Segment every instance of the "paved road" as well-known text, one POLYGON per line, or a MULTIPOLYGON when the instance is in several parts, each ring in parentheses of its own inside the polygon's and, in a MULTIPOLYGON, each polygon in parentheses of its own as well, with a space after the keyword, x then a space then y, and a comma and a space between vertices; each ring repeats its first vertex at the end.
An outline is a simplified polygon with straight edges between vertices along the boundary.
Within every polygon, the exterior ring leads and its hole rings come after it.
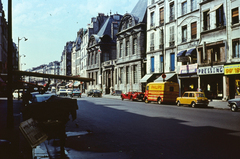
POLYGON ((156 104, 147 104, 143 102, 121 101, 122 100, 100 98, 84 97, 78 100, 79 107, 77 121, 69 122, 66 128, 67 133, 80 132, 76 135, 68 136, 66 143, 66 150, 68 158, 101 158, 105 159, 124 158, 128 159, 133 158, 139 159, 175 158, 202 158, 229 158, 233 159, 239 157, 240 129, 240 112, 233 113, 228 110, 220 110, 208 108, 201 108, 179 107, 172 105, 164 105, 160 106, 156 104), (81 133, 86 134, 81 136, 81 133))

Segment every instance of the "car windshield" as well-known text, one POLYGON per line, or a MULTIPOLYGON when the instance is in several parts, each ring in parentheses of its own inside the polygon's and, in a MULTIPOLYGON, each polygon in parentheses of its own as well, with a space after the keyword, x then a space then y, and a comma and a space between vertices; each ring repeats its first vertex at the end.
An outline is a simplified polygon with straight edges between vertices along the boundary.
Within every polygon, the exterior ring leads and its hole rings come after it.
POLYGON ((202 93, 196 93, 196 97, 204 97, 206 96, 202 93))
POLYGON ((101 91, 97 90, 94 90, 94 92, 98 92, 97 93, 101 91))
POLYGON ((67 91, 64 89, 60 89, 60 91, 67 91))

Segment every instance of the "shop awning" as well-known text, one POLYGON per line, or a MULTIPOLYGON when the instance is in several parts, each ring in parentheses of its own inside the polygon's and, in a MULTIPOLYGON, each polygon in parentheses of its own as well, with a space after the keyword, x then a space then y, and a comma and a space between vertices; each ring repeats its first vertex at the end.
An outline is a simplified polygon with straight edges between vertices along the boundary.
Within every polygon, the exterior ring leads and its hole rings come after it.
POLYGON ((188 50, 182 50, 184 51, 180 51, 177 55, 177 57, 184 56, 185 56, 185 55, 187 51, 188 50))
POLYGON ((196 48, 194 48, 189 50, 188 50, 185 55, 186 56, 196 56, 197 54, 196 48))
POLYGON ((207 14, 211 14, 210 13, 215 11, 220 8, 223 4, 220 4, 216 6, 211 9, 207 14))
MULTIPOLYGON (((167 81, 177 82, 177 77, 175 73, 166 73, 166 78, 164 80, 167 81)), ((163 78, 162 77, 162 76, 158 77, 154 82, 163 82, 163 78)))
POLYGON ((162 73, 152 73, 150 74, 146 74, 140 81, 140 83, 144 83, 153 82, 157 77, 158 76, 162 75, 160 74, 162 73))

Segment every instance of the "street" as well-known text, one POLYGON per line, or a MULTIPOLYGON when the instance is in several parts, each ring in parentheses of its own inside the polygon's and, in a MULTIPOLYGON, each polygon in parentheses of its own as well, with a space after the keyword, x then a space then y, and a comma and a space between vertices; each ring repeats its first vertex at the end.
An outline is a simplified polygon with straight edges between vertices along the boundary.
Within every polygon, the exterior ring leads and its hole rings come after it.
POLYGON ((69 121, 66 128, 66 133, 75 132, 86 132, 85 135, 67 136, 65 148, 69 158, 128 158, 140 159, 145 158, 185 158, 232 158, 239 158, 240 130, 240 112, 234 113, 228 110, 220 110, 209 108, 178 107, 175 105, 160 105, 152 103, 147 104, 143 102, 114 99, 100 98, 96 98, 84 96, 78 99, 78 103, 79 109, 77 113, 77 119, 74 121, 69 121))

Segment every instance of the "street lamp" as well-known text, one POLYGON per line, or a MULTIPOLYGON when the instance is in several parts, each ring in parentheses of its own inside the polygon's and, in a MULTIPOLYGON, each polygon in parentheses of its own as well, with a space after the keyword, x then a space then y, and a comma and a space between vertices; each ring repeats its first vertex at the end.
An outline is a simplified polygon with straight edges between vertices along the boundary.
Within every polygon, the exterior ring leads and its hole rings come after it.
MULTIPOLYGON (((19 44, 20 40, 24 39, 24 41, 25 41, 29 40, 25 37, 19 38, 18 36, 18 68, 20 72, 20 61, 19 48, 19 44)), ((26 56, 25 54, 24 57, 26 56)))

